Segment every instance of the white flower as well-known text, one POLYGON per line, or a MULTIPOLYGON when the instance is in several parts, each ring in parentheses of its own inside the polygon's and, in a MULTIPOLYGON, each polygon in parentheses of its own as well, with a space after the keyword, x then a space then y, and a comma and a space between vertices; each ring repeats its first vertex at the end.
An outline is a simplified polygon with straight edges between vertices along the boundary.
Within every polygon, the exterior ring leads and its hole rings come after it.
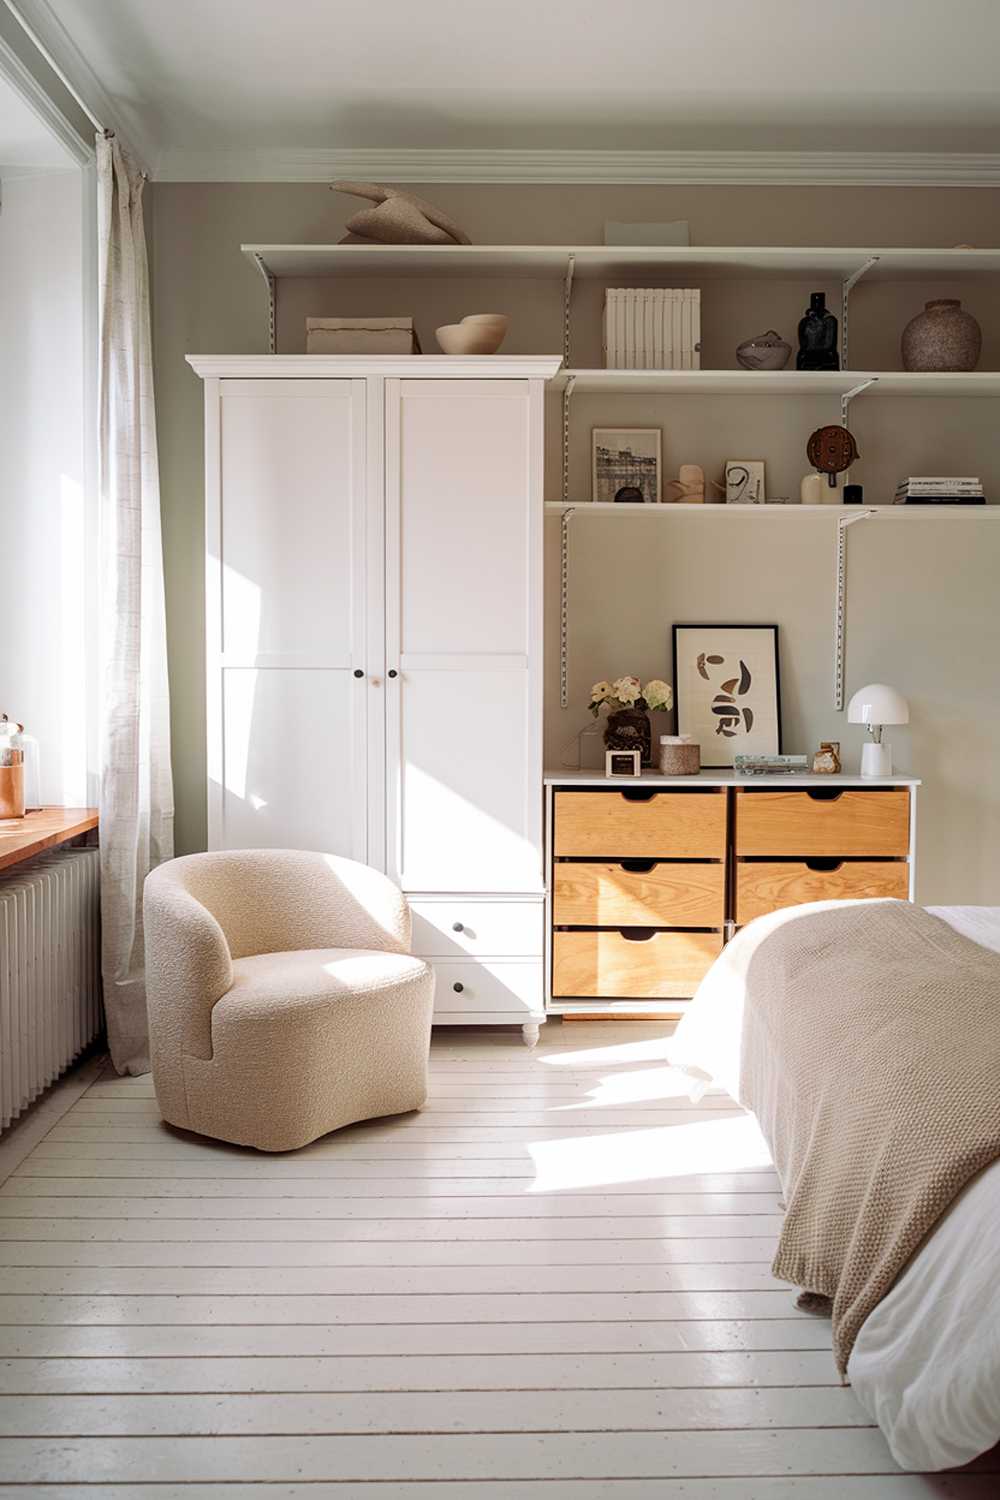
POLYGON ((673 695, 671 686, 658 678, 647 682, 642 694, 651 710, 669 710, 673 703, 673 695))
POLYGON ((591 703, 597 703, 607 701, 613 694, 611 684, 606 680, 601 680, 593 685, 591 692, 591 703))
POLYGON ((623 676, 613 683, 613 695, 619 702, 626 706, 632 706, 642 694, 642 687, 639 679, 633 676, 623 676))

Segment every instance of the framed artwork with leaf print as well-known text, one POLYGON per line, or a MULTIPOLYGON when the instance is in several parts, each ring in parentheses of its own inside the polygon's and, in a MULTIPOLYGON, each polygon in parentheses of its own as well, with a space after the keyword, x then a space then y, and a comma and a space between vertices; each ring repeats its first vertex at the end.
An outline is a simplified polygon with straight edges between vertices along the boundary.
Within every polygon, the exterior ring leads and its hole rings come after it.
POLYGON ((777 754, 781 751, 778 625, 686 624, 673 625, 673 681, 677 714, 677 734, 689 735, 700 744, 702 768, 709 769, 732 767, 736 754, 777 754))

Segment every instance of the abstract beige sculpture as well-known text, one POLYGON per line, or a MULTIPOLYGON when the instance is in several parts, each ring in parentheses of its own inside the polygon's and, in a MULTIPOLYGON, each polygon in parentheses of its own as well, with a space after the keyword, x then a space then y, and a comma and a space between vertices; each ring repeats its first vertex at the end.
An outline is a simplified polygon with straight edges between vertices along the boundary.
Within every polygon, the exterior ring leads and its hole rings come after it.
POLYGON ((347 223, 348 232, 340 243, 429 244, 471 244, 470 239, 447 215, 424 200, 390 187, 358 182, 338 181, 331 184, 332 190, 368 199, 377 206, 359 211, 347 223))

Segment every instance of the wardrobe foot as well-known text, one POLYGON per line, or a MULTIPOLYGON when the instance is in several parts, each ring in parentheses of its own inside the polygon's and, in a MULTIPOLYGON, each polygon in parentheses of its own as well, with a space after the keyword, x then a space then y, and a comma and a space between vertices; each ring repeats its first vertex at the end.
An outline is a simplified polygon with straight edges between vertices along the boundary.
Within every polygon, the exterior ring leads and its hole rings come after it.
POLYGON ((538 1023, 524 1023, 522 1026, 522 1036, 525 1045, 530 1048, 534 1048, 539 1040, 539 1036, 540 1028, 538 1023))

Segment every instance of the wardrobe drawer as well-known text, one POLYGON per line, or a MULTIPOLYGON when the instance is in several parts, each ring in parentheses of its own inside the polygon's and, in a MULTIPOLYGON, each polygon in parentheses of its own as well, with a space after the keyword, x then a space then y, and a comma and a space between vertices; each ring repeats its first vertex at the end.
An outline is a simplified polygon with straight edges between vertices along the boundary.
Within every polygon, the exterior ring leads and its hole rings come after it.
POLYGON ((587 792, 559 791, 555 794, 554 855, 561 856, 684 858, 723 859, 725 851, 726 829, 726 796, 721 789, 697 792, 644 792, 638 798, 630 791, 587 792))
POLYGON ((741 926, 758 916, 800 903, 836 899, 856 899, 877 897, 907 899, 909 886, 909 865, 904 861, 871 862, 858 860, 841 862, 828 869, 813 869, 804 862, 760 863, 743 863, 736 866, 736 924, 741 926))
POLYGON ((413 953, 426 957, 501 956, 541 958, 544 944, 544 905, 542 901, 474 901, 458 897, 451 901, 411 901, 413 953))
POLYGON ((623 863, 556 863, 553 867, 553 922, 557 925, 620 927, 721 927, 725 914, 725 867, 723 863, 697 864, 633 860, 623 863))
POLYGON ((735 851, 737 856, 906 856, 909 845, 909 793, 905 790, 872 791, 844 790, 831 797, 816 798, 806 790, 774 792, 750 792, 739 788, 736 793, 735 851))
POLYGON ((543 969, 541 961, 482 963, 471 960, 432 960, 435 976, 434 1016, 457 1023, 463 1014, 479 1020, 486 1014, 496 1017, 499 1023, 505 1018, 522 1023, 529 1015, 540 1016, 544 1014, 543 969))
POLYGON ((553 934, 553 997, 653 998, 690 997, 722 947, 722 933, 686 932, 655 932, 637 942, 619 931, 558 931, 553 934))

